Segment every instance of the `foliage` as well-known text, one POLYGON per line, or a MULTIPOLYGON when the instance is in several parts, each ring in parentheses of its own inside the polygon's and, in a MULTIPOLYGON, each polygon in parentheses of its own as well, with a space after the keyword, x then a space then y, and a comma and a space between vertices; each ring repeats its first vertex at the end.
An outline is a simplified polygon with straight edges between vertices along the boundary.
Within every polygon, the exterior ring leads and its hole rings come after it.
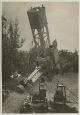
POLYGON ((18 26, 18 20, 15 20, 15 22, 11 21, 7 22, 9 21, 3 16, 2 17, 2 76, 3 76, 2 80, 3 82, 9 78, 10 78, 11 73, 16 70, 17 60, 18 50, 16 49, 20 47, 23 45, 19 42, 20 34, 18 26))
MULTIPOLYGON (((70 52, 66 50, 60 50, 59 53, 59 62, 61 69, 60 68, 59 72, 63 73, 70 72, 78 72, 78 53, 77 51, 73 52, 70 52)), ((29 74, 33 71, 34 71, 35 68, 37 64, 37 55, 36 50, 37 49, 33 48, 29 51, 30 52, 24 51, 19 52, 19 57, 17 62, 21 62, 17 65, 19 65, 18 68, 19 69, 25 73, 29 73, 29 74)), ((57 74, 58 72, 58 69, 57 71, 55 63, 53 64, 49 55, 49 50, 47 50, 48 54, 47 52, 47 57, 49 57, 47 61, 43 62, 41 71, 45 74, 44 75, 48 76, 50 78, 53 74, 57 74)))
POLYGON ((60 60, 59 58, 60 63, 59 61, 60 64, 62 73, 67 72, 72 72, 70 71, 74 72, 78 72, 78 52, 77 51, 73 52, 70 52, 66 50, 61 50, 60 52, 59 50, 59 54, 60 60))
POLYGON ((25 51, 22 51, 18 52, 17 60, 18 64, 16 66, 18 71, 20 71, 26 74, 27 73, 28 74, 32 72, 32 70, 33 72, 36 66, 36 60, 37 56, 34 48, 32 48, 29 52, 25 51))

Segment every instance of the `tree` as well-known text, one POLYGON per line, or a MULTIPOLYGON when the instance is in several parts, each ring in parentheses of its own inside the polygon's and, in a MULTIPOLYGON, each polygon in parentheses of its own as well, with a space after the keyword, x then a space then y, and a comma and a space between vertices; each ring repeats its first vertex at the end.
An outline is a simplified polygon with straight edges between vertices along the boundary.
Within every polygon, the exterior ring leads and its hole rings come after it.
POLYGON ((7 20, 3 15, 2 18, 2 72, 3 80, 2 78, 3 81, 7 79, 10 74, 11 69, 10 66, 10 56, 9 58, 10 52, 10 41, 8 37, 9 33, 8 32, 8 25, 7 20))
POLYGON ((69 52, 68 50, 63 50, 59 51, 60 58, 59 61, 60 59, 61 71, 66 72, 78 72, 78 52, 77 51, 73 52, 69 52))
POLYGON ((1 80, 5 81, 10 78, 11 73, 17 69, 18 67, 18 62, 19 64, 18 60, 19 61, 17 58, 18 54, 18 48, 22 46, 22 44, 21 46, 19 41, 20 37, 20 34, 18 24, 19 26, 18 21, 16 18, 15 23, 14 22, 10 20, 8 24, 8 21, 7 20, 3 15, 2 20, 2 31, 3 29, 2 34, 2 73, 3 79, 1 80))

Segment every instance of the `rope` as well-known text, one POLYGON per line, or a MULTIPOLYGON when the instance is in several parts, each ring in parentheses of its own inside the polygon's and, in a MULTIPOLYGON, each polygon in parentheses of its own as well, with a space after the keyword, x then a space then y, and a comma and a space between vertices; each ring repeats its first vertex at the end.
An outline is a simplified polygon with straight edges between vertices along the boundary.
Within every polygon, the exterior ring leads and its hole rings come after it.
POLYGON ((73 93, 68 87, 67 90, 71 93, 73 94, 71 95, 73 95, 77 98, 78 98, 74 92, 73 93))
MULTIPOLYGON (((77 104, 79 103, 72 97, 71 96, 71 100, 72 100, 77 104)), ((69 97, 69 96, 68 95, 68 97, 69 97)), ((69 101, 69 103, 70 103, 70 102, 69 101)))

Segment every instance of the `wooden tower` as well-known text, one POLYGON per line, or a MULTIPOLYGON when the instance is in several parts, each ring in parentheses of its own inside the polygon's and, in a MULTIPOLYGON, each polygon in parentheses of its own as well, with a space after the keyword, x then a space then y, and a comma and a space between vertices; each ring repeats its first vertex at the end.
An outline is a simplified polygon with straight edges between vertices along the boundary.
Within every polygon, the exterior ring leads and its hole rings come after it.
POLYGON ((38 57, 40 52, 42 52, 43 55, 45 55, 45 48, 49 47, 50 45, 49 33, 48 29, 48 25, 46 15, 45 8, 42 4, 42 7, 36 7, 32 8, 32 6, 28 12, 27 12, 30 24, 33 36, 34 44, 35 42, 35 47, 37 51, 38 57))

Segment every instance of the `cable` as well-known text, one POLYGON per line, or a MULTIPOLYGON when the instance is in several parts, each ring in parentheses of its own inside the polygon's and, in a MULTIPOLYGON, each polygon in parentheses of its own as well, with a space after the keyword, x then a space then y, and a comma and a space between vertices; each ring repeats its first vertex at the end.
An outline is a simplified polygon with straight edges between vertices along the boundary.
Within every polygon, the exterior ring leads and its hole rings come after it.
MULTIPOLYGON (((77 104, 79 103, 72 97, 71 96, 71 100, 72 100, 77 104)), ((69 97, 68 95, 67 97, 69 97)))
POLYGON ((71 93, 77 98, 78 98, 74 92, 72 92, 68 87, 67 90, 71 93))

